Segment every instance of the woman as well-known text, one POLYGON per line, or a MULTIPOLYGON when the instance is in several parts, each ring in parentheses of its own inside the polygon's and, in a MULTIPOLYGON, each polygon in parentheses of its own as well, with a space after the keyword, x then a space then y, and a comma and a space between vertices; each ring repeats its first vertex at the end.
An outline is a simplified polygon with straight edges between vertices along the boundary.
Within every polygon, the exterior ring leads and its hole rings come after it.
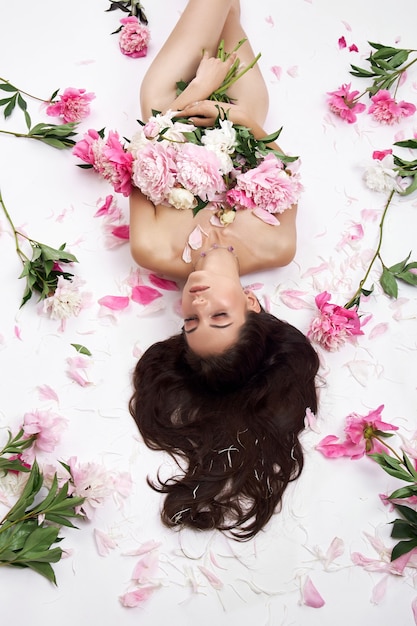
MULTIPOLYGON (((264 311, 254 294, 241 286, 240 275, 289 264, 295 253, 295 205, 281 214, 279 226, 267 224, 246 210, 237 211, 234 222, 223 228, 212 225, 210 208, 203 209, 194 217, 191 211, 178 211, 162 204, 157 207, 136 188, 131 197, 131 248, 133 257, 142 267, 185 281, 182 299, 184 324, 182 333, 150 347, 137 364, 134 375, 134 393, 129 407, 147 445, 154 449, 167 450, 179 463, 178 475, 152 486, 166 494, 162 517, 167 526, 185 525, 200 529, 217 528, 230 531, 236 538, 245 539, 254 536, 267 522, 276 509, 289 482, 299 475, 304 462, 298 435, 304 426, 306 409, 317 410, 315 379, 318 367, 317 355, 301 332, 264 311), (190 233, 197 224, 204 233, 202 247, 191 251, 191 263, 185 263, 182 254, 190 233)), ((154 111, 176 111, 196 126, 212 126, 219 112, 218 105, 207 98, 220 86, 235 59, 233 54, 226 62, 215 58, 219 44, 223 39, 225 50, 232 50, 246 36, 240 23, 240 7, 238 0, 190 0, 178 22, 146 74, 141 89, 142 114, 145 119, 154 111), (178 97, 175 89, 178 79, 189 84, 178 97)), ((221 104, 230 121, 249 128, 257 140, 267 135, 263 128, 268 106, 267 88, 256 64, 234 84, 228 93, 234 104, 221 104)), ((238 52, 241 64, 248 66, 254 59, 253 52, 247 39, 238 52)))

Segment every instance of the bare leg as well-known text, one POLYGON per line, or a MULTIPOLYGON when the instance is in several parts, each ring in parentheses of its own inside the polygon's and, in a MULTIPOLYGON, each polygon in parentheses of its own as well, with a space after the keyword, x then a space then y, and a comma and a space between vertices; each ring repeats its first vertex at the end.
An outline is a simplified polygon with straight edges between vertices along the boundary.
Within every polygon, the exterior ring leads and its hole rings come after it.
POLYGON ((189 0, 187 5, 177 23, 163 46, 153 61, 145 76, 141 86, 141 102, 142 114, 145 118, 149 117, 152 109, 163 110, 175 99, 175 82, 179 80, 190 81, 194 76, 201 59, 203 50, 207 50, 211 56, 215 56, 224 26, 234 0, 189 0))
MULTIPOLYGON (((191 81, 201 60, 202 50, 207 50, 211 56, 216 56, 219 42, 224 39, 226 52, 231 52, 240 40, 246 39, 245 43, 239 48, 238 55, 243 67, 251 63, 254 57, 254 53, 240 22, 240 0, 189 0, 179 20, 165 43, 153 61, 142 83, 141 90, 141 100, 142 114, 145 119, 149 117, 152 109, 163 110, 175 99, 175 81, 180 80, 191 81)), ((269 100, 265 82, 257 65, 237 81, 229 92, 230 96, 245 108, 250 117, 262 127, 267 113, 269 100)))
MULTIPOLYGON (((269 100, 268 92, 262 75, 259 66, 255 65, 235 83, 228 92, 229 95, 245 108, 250 117, 254 120, 261 126, 263 126, 268 110, 269 100)), ((246 39, 246 41, 239 49, 237 54, 243 67, 249 65, 253 60, 255 56, 246 34, 240 22, 240 10, 239 1, 233 2, 220 38, 224 40, 225 50, 229 53, 241 39, 246 39)))

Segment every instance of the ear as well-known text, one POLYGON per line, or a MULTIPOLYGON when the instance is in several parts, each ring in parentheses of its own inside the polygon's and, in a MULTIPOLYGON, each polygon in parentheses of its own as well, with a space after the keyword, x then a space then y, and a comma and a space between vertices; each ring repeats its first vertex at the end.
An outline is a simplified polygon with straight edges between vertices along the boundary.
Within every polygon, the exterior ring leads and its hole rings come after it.
POLYGON ((249 311, 253 311, 257 313, 261 312, 261 306, 257 298, 253 292, 245 289, 244 291, 247 301, 247 310, 249 311))

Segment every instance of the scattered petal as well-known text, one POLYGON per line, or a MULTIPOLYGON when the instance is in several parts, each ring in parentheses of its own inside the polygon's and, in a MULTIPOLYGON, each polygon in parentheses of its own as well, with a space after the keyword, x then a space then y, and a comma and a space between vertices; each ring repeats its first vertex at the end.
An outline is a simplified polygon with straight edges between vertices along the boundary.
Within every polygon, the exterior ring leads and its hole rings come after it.
POLYGON ((157 287, 167 290, 172 291, 179 291, 179 288, 176 282, 171 280, 160 277, 155 274, 151 273, 149 276, 149 281, 157 287))
POLYGON ((48 385, 43 385, 37 387, 40 399, 47 400, 53 400, 58 403, 59 401, 58 396, 54 390, 48 385))
POLYGON ((122 296, 104 296, 97 301, 102 306, 109 308, 109 309, 117 311, 125 309, 129 304, 129 298, 122 296))
POLYGON ((279 221, 273 214, 266 210, 258 207, 252 210, 253 214, 264 222, 273 226, 281 225, 279 221))
POLYGON ((306 292, 295 290, 284 290, 279 294, 281 300, 284 304, 290 308, 295 310, 304 309, 313 309, 312 305, 305 301, 302 296, 306 295, 306 292))
POLYGON ((282 68, 280 66, 276 66, 276 65, 271 67, 271 70, 275 77, 279 80, 280 80, 282 72, 282 68))
POLYGON ((373 339, 378 337, 384 334, 388 331, 389 327, 390 326, 386 323, 378 323, 372 330, 369 334, 369 339, 373 339))
POLYGON ((314 608, 321 608, 326 603, 314 585, 309 576, 307 576, 302 592, 303 599, 303 603, 307 606, 314 608))
POLYGON ((379 604, 384 597, 386 593, 387 584, 388 580, 388 576, 385 576, 375 585, 372 591, 371 602, 376 605, 379 604))
POLYGON ((119 597, 120 602, 124 607, 131 608, 137 607, 147 601, 151 596, 157 587, 152 585, 138 588, 133 591, 126 593, 119 597))
POLYGON ((222 589, 223 585, 222 581, 213 573, 205 567, 200 565, 198 567, 207 579, 213 588, 218 590, 222 589))
POLYGON ((132 300, 140 304, 144 305, 148 305, 156 299, 162 297, 162 293, 153 288, 148 286, 142 285, 136 285, 132 290, 132 300))
POLYGON ((108 534, 96 528, 94 531, 94 536, 98 552, 100 556, 107 556, 111 550, 117 547, 117 542, 108 534))

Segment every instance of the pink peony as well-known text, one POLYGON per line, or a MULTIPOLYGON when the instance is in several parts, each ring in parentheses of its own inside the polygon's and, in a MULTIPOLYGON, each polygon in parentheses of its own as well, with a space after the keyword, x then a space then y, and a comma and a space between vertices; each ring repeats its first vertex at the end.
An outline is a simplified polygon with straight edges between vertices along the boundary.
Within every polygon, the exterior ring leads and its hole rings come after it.
POLYGON ((155 205, 161 204, 166 198, 169 193, 170 189, 174 186, 176 167, 174 159, 175 154, 172 146, 156 142, 150 142, 146 147, 137 151, 136 156, 133 162, 133 184, 139 188, 155 205))
POLYGON ((323 292, 315 297, 315 301, 319 311, 319 315, 312 321, 308 332, 308 336, 311 340, 316 342, 329 351, 335 351, 344 345, 346 341, 363 334, 360 328, 360 321, 356 311, 357 310, 349 309, 333 304, 328 301, 330 296, 329 292, 323 292))
POLYGON ((254 209, 256 205, 255 204, 253 198, 246 194, 244 190, 240 189, 240 187, 236 186, 226 191, 226 199, 228 204, 232 207, 238 209, 245 208, 250 209, 254 209))
POLYGON ((142 24, 141 23, 136 16, 130 16, 119 20, 123 25, 120 32, 119 45, 121 51, 124 55, 134 58, 146 57, 148 46, 150 38, 150 32, 147 26, 142 24))
POLYGON ((327 93, 330 97, 328 100, 328 104, 331 111, 349 123, 352 123, 356 122, 356 115, 364 111, 366 107, 363 103, 355 102, 355 98, 359 95, 359 91, 348 92, 352 84, 343 84, 338 90, 327 93))
POLYGON ((355 413, 349 414, 346 419, 346 423, 344 431, 345 435, 345 440, 340 442, 336 436, 330 435, 324 438, 315 448, 328 458, 348 457, 352 459, 358 459, 364 456, 365 454, 387 452, 387 449, 380 440, 386 431, 393 431, 398 430, 398 427, 381 421, 381 415, 384 405, 380 405, 377 409, 371 411, 365 416, 361 416, 355 413))
POLYGON ((240 204, 244 207, 255 207, 263 209, 272 213, 280 213, 297 203, 302 187, 297 174, 290 175, 284 170, 282 162, 273 154, 268 154, 257 167, 249 170, 244 173, 237 176, 237 185, 229 196, 230 201, 231 199, 239 200, 239 192, 243 192, 246 198, 240 197, 240 204))
POLYGON ((404 101, 397 103, 395 99, 391 97, 389 91, 385 90, 380 90, 371 98, 372 103, 367 112, 372 115, 378 122, 389 125, 399 122, 404 117, 412 116, 416 111, 416 107, 412 103, 408 103, 404 101))
POLYGON ((221 172, 221 164, 218 158, 214 152, 203 147, 192 143, 184 143, 176 154, 177 180, 184 188, 190 191, 193 195, 198 196, 203 200, 213 201, 218 193, 222 193, 225 189, 225 184, 221 172))
POLYGON ((110 131, 107 140, 103 139, 95 129, 90 129, 78 143, 73 147, 72 153, 91 166, 106 180, 112 184, 115 191, 126 196, 130 195, 132 183, 131 184, 133 155, 125 150, 120 141, 118 133, 114 131, 110 131))
POLYGON ((22 426, 25 438, 36 437, 35 441, 32 447, 26 450, 22 453, 22 457, 26 462, 31 463, 34 459, 37 450, 48 452, 52 452, 60 440, 61 433, 67 427, 67 420, 49 411, 36 411, 29 413, 25 413, 22 426))
POLYGON ((76 123, 87 117, 89 115, 90 111, 89 103, 95 98, 95 94, 91 93, 86 93, 86 89, 67 88, 59 98, 59 100, 50 104, 46 109, 46 113, 50 116, 62 117, 65 123, 76 123))

